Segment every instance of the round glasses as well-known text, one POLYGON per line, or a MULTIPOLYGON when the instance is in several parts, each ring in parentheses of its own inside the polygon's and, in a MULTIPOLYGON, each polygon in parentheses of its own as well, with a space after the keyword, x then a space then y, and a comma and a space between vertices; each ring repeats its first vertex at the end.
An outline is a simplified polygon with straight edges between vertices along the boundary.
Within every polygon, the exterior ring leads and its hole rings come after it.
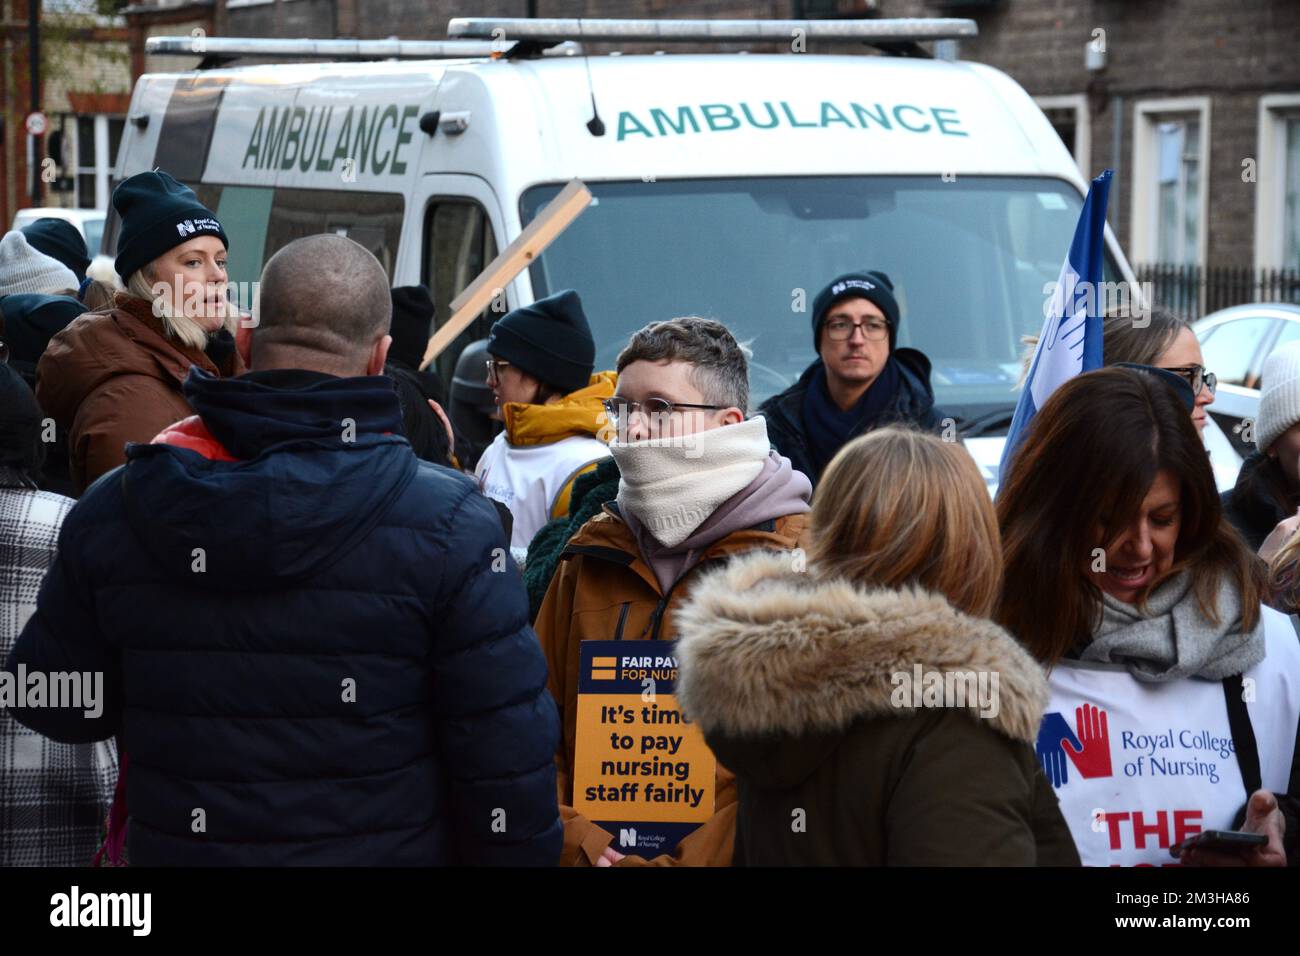
POLYGON ((861 328, 867 341, 882 341, 888 338, 889 325, 887 320, 881 319, 871 319, 861 323, 843 319, 837 318, 828 320, 824 326, 827 336, 834 341, 845 341, 851 338, 855 330, 861 328))
POLYGON ((634 402, 618 396, 603 400, 603 406, 612 423, 628 421, 632 413, 638 410, 653 419, 669 416, 677 409, 721 410, 729 406, 724 406, 678 402, 656 397, 649 398, 642 402, 634 402))

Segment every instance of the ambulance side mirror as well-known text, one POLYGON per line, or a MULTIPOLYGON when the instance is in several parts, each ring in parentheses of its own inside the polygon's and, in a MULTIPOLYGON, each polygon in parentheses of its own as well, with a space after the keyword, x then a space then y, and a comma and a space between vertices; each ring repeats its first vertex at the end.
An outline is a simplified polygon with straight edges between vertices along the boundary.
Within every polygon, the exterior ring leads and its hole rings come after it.
POLYGON ((422 114, 419 120, 419 128, 429 136, 433 136, 437 131, 440 119, 440 111, 435 110, 422 114))

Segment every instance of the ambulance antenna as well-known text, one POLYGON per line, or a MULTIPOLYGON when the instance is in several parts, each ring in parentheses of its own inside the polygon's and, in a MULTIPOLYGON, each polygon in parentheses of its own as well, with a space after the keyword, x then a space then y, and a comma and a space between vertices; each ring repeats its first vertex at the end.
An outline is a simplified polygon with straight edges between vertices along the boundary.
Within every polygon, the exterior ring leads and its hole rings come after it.
MULTIPOLYGON (((583 56, 587 82, 593 111, 593 116, 585 126, 593 136, 600 137, 605 134, 606 127, 599 115, 594 93, 594 87, 590 71, 590 58, 586 51, 586 46, 583 42, 583 56)), ((578 21, 580 39, 582 35, 582 20, 578 21)))

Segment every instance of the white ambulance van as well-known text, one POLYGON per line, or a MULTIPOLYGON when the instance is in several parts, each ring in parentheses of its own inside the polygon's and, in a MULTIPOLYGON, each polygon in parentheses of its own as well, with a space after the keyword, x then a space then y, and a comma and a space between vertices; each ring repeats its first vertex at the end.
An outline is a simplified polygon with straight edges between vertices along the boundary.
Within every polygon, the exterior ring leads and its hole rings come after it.
MULTIPOLYGON (((141 77, 134 91, 115 176, 161 167, 196 189, 231 237, 231 282, 252 283, 266 258, 294 238, 321 232, 345 233, 373 250, 396 285, 425 283, 432 289, 441 322, 453 297, 575 176, 591 187, 595 203, 505 290, 510 309, 570 286, 580 291, 597 341, 597 368, 609 368, 632 332, 650 321, 689 313, 719 318, 751 349, 753 406, 792 383, 815 356, 809 309, 818 288, 843 271, 878 268, 892 276, 903 313, 897 342, 930 356, 937 404, 962 430, 991 487, 1014 403, 1025 334, 1037 334, 1044 317, 1044 286, 1056 280, 1086 191, 1086 180, 1041 110, 1013 79, 986 65, 921 57, 809 53, 544 55, 540 51, 563 41, 762 40, 800 36, 815 49, 822 38, 886 44, 974 35, 974 21, 586 21, 453 19, 450 34, 493 41, 466 57, 455 44, 378 43, 380 61, 228 66, 141 77), (441 59, 406 60, 426 48, 441 59)), ((1241 460, 1217 428, 1209 441, 1221 486, 1232 481, 1241 460)), ((484 337, 494 316, 490 310, 439 358, 438 368, 446 381, 463 344, 484 337)), ((226 54, 266 52, 268 42, 207 39, 209 66, 226 54)), ((1133 280, 1132 271, 1108 230, 1106 280, 1133 280)), ((279 53, 329 54, 344 41, 275 41, 279 53)), ((150 39, 151 52, 187 52, 192 38, 150 39)), ((115 248, 116 218, 107 227, 104 250, 115 248)), ((365 42, 345 46, 365 57, 365 42)))

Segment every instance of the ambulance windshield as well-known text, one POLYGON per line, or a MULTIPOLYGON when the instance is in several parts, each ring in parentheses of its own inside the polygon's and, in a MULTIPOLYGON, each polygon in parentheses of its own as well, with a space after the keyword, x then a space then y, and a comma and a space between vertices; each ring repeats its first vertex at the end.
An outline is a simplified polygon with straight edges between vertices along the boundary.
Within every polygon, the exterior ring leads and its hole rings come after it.
MULTIPOLYGON (((751 351, 752 407, 793 382, 814 358, 810 309, 817 290, 841 272, 880 269, 892 277, 902 313, 897 345, 919 349, 930 358, 937 405, 964 420, 1014 405, 1024 335, 1039 333, 1044 317, 1045 285, 1056 282, 1083 201, 1072 185, 1053 178, 874 176, 588 183, 596 201, 530 268, 536 298, 567 287, 579 289, 597 342, 597 368, 610 368, 632 332, 650 321, 691 314, 721 319, 751 351)), ((522 216, 525 225, 562 186, 544 184, 523 193, 522 216)), ((1121 278, 1108 253, 1106 281, 1121 278)))

